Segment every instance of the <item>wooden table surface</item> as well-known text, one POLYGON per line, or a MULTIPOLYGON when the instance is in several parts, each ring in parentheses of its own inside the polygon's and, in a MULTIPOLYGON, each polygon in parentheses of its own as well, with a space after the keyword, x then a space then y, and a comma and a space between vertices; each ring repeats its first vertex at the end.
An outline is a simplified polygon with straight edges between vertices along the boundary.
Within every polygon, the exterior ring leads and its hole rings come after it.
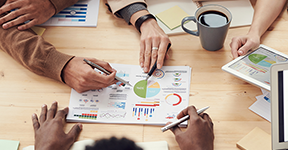
MULTIPOLYGON (((222 66, 232 60, 229 44, 232 38, 238 35, 242 35, 248 33, 249 27, 238 27, 229 30, 224 46, 221 50, 213 52, 209 51, 203 49, 198 38, 187 34, 169 36, 172 43, 171 51, 169 51, 170 59, 165 61, 165 66, 177 66, 187 65, 192 67, 192 73, 190 93, 190 105, 194 105, 199 108, 210 105, 210 107, 207 111, 214 122, 214 126, 215 140, 214 144, 216 150, 237 150, 236 143, 255 127, 259 127, 270 134, 270 123, 248 109, 257 99, 254 97, 262 94, 260 89, 240 79, 221 70, 222 66)), ((34 144, 34 135, 31 118, 32 113, 39 113, 43 104, 50 106, 53 101, 58 101, 60 109, 69 105, 69 101, 71 88, 66 85, 48 78, 37 75, 29 71, 14 60, 7 54, 0 50, 0 139, 15 140, 20 141, 20 150, 24 147, 34 144)), ((132 26, 128 26, 122 19, 115 18, 107 9, 103 1, 101 1, 97 28, 71 27, 47 27, 43 37, 60 51, 68 54, 85 57, 94 57, 111 63, 128 64, 138 65, 140 35, 132 26)), ((164 140, 168 142, 170 150, 178 150, 179 148, 175 140, 172 132, 168 132, 162 133, 159 126, 140 125, 96 124, 83 124, 83 130, 77 140, 92 139, 98 139, 104 137, 109 137, 113 135, 119 137, 125 136, 138 142, 159 141, 164 140)), ((261 39, 261 43, 284 53, 288 55, 288 31, 287 12, 285 9, 261 39)), ((75 123, 66 123, 64 131, 68 132, 75 123)))

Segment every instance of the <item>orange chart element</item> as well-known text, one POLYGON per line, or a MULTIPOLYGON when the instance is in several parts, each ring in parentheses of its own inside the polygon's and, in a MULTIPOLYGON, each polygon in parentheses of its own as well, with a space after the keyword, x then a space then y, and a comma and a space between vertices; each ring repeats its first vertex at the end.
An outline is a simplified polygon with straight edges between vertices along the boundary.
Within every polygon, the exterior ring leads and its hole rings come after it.
POLYGON ((171 93, 173 94, 168 94, 165 98, 166 102, 171 105, 174 106, 175 106, 179 105, 182 101, 182 100, 181 96, 175 93, 171 93))

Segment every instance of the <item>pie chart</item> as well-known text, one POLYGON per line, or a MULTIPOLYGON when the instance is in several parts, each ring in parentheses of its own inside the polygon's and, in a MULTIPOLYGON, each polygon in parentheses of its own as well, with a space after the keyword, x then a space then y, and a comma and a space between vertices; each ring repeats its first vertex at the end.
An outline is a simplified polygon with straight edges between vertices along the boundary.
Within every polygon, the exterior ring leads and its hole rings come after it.
POLYGON ((160 87, 159 83, 152 80, 146 81, 147 80, 142 80, 138 82, 134 85, 134 93, 138 96, 142 98, 149 98, 157 95, 160 91, 160 87))
POLYGON ((165 98, 166 102, 171 105, 174 106, 175 106, 179 105, 182 101, 182 100, 181 96, 175 93, 170 93, 172 94, 168 94, 165 98))

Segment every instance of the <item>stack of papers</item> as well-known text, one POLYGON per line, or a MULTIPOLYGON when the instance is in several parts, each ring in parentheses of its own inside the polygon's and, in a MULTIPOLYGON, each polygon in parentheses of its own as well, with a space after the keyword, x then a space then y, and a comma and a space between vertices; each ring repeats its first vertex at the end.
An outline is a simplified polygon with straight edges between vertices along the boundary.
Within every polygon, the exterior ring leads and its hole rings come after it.
POLYGON ((270 96, 270 92, 263 89, 261 89, 261 90, 263 94, 256 97, 257 101, 248 108, 265 119, 270 122, 271 122, 271 107, 270 96))

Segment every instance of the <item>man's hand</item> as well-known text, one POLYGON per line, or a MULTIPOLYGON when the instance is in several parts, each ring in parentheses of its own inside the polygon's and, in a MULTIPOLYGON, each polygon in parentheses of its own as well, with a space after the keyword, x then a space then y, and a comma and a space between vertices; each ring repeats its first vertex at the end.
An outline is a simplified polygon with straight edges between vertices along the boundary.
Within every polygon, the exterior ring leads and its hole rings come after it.
POLYGON ((211 119, 208 114, 204 113, 198 115, 195 107, 194 106, 190 106, 183 110, 178 114, 177 118, 181 118, 187 115, 189 115, 190 116, 187 130, 183 132, 177 125, 176 127, 169 129, 174 133, 177 143, 178 143, 181 150, 213 150, 214 133, 213 132, 213 124, 211 119))
POLYGON ((54 7, 49 0, 7 0, 5 4, 0 8, 0 15, 4 13, 9 11, 14 10, 5 16, 1 18, 0 19, 0 25, 5 29, 12 27, 30 20, 30 22, 22 25, 18 27, 18 30, 24 30, 29 28, 35 25, 37 25, 41 24, 45 22, 55 14, 55 9, 54 7))
POLYGON ((256 35, 251 34, 250 36, 249 34, 247 35, 235 37, 232 40, 230 44, 231 50, 232 55, 234 59, 238 57, 239 56, 245 55, 249 50, 253 49, 258 47, 260 43, 260 37, 255 34, 256 35))
POLYGON ((168 51, 166 56, 166 53, 168 44, 171 43, 168 36, 167 36, 154 19, 149 19, 142 24, 140 28, 141 32, 140 54, 140 57, 139 62, 141 67, 143 68, 144 72, 148 72, 155 62, 157 59, 157 68, 160 69, 163 65, 165 57, 168 58, 168 51), (153 47, 157 48, 159 49, 152 49, 153 47))
POLYGON ((57 102, 53 102, 51 107, 48 112, 46 104, 42 106, 41 114, 39 120, 36 114, 32 114, 32 120, 34 129, 35 137, 35 150, 67 150, 72 146, 79 134, 82 129, 82 124, 79 123, 74 125, 68 134, 64 133, 63 128, 64 127, 63 120, 67 114, 68 113, 68 109, 67 107, 62 110, 57 111, 57 102))
POLYGON ((62 76, 66 84, 73 88, 74 89, 79 93, 94 89, 99 89, 104 88, 117 82, 117 80, 115 80, 116 72, 109 64, 109 63, 92 58, 85 58, 86 59, 93 62, 93 63, 97 64, 105 69, 110 72, 113 72, 109 75, 99 73, 101 72, 96 72, 94 69, 85 62, 84 62, 82 57, 76 57, 71 60, 66 65, 62 71, 62 76))

